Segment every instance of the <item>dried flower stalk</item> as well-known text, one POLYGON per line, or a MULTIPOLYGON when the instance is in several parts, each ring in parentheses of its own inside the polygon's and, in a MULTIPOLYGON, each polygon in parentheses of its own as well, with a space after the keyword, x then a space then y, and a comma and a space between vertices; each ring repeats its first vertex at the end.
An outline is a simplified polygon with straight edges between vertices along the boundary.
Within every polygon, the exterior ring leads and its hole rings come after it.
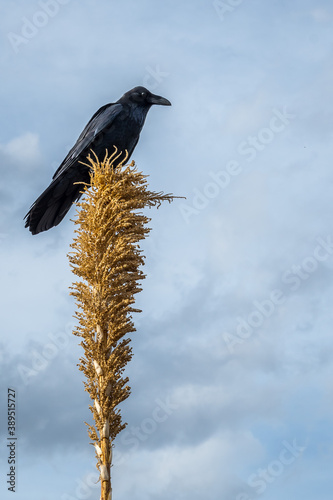
POLYGON ((78 325, 73 333, 82 338, 81 344, 84 350, 84 356, 80 359, 79 368, 86 377, 85 388, 93 403, 90 407, 94 421, 94 425, 87 424, 89 436, 95 446, 97 466, 100 472, 101 488, 101 500, 111 500, 111 482, 112 448, 115 437, 127 424, 122 422, 120 410, 115 408, 130 395, 127 377, 123 377, 124 370, 132 355, 128 334, 135 331, 131 314, 140 310, 133 307, 135 294, 141 290, 138 282, 146 277, 140 268, 144 263, 144 257, 137 243, 146 237, 150 230, 147 226, 149 219, 139 211, 148 206, 159 206, 163 200, 172 201, 173 196, 149 191, 146 178, 142 173, 138 172, 133 162, 128 167, 117 163, 118 156, 116 152, 101 163, 96 156, 88 158, 91 169, 91 184, 84 187, 86 197, 79 204, 78 216, 75 223, 78 227, 69 258, 73 273, 81 279, 73 284, 71 294, 75 296, 78 309, 76 313, 78 325))

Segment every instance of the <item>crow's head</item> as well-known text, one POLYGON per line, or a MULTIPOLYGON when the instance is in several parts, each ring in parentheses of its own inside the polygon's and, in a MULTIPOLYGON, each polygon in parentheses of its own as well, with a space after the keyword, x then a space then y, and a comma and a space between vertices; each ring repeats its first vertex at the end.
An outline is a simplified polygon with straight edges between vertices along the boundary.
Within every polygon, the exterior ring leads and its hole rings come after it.
POLYGON ((161 105, 170 106, 171 102, 165 98, 151 93, 151 92, 144 87, 138 86, 125 93, 120 100, 120 102, 128 102, 144 107, 149 107, 154 104, 161 105))

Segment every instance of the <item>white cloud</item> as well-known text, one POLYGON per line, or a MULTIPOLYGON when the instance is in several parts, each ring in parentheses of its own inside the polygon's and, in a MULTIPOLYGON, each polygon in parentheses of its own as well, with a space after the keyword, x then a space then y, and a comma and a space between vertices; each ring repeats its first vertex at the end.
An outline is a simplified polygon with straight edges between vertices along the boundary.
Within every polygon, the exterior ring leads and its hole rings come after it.
POLYGON ((40 145, 39 136, 37 133, 27 132, 12 139, 8 143, 1 145, 0 143, 0 149, 8 158, 12 162, 16 165, 21 166, 25 165, 29 167, 33 166, 37 167, 40 162, 42 157, 40 149, 40 145))
POLYGON ((186 494, 193 498, 201 498, 206 495, 215 498, 223 497, 231 487, 241 486, 241 479, 235 473, 235 466, 243 467, 249 456, 258 458, 262 456, 262 447, 250 433, 246 431, 234 434, 221 432, 195 446, 167 446, 162 449, 153 451, 145 450, 125 459, 124 465, 114 468, 114 494, 119 495, 120 499, 136 495, 136 498, 171 498, 183 498, 186 494))
POLYGON ((322 8, 316 8, 311 11, 311 15, 314 19, 315 21, 320 22, 327 22, 331 20, 332 18, 332 14, 328 9, 322 8))

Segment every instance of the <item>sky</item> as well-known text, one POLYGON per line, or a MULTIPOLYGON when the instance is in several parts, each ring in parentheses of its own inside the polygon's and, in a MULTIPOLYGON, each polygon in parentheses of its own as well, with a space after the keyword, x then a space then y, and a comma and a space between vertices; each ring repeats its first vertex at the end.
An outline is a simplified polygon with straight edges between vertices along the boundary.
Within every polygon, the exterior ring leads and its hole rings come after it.
POLYGON ((187 197, 148 211, 152 231, 141 247, 146 257, 144 286, 135 303, 143 312, 133 317, 137 331, 131 336, 134 355, 126 370, 133 393, 120 407, 128 427, 116 438, 112 471, 113 499, 118 500, 198 500, 254 500, 258 499, 331 500, 333 444, 333 194, 333 7, 330 1, 205 0, 178 1, 128 0, 49 0, 1 2, 1 20, 0 225, 1 278, 0 389, 0 496, 6 500, 98 500, 100 489, 94 455, 84 422, 90 420, 89 401, 77 363, 82 353, 78 338, 73 335, 75 304, 68 290, 74 280, 67 257, 73 239, 75 208, 58 227, 32 237, 22 221, 31 204, 47 186, 53 174, 94 112, 138 84, 172 101, 172 107, 152 107, 132 158, 149 179, 150 189, 187 197), (7 389, 16 391, 15 494, 8 490, 10 443, 7 427, 7 389))

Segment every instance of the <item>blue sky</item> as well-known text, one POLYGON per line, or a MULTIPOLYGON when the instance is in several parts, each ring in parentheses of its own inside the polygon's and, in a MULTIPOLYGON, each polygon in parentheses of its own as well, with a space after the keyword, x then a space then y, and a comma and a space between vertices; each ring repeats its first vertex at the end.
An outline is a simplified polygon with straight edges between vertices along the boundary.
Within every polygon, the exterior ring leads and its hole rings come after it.
POLYGON ((74 500, 99 498, 94 454, 83 421, 90 419, 89 400, 76 365, 82 352, 71 332, 75 306, 68 289, 73 280, 66 257, 73 237, 75 210, 56 228, 34 237, 24 228, 23 216, 43 189, 93 113, 105 103, 117 100, 124 92, 139 84, 171 100, 172 108, 154 107, 149 113, 133 158, 149 179, 150 188, 187 197, 149 212, 152 232, 142 246, 146 259, 146 279, 136 302, 143 312, 135 317, 137 332, 131 336, 134 356, 127 370, 133 394, 121 407, 128 428, 116 438, 113 474, 113 495, 116 500, 187 499, 274 500, 282 498, 331 500, 333 443, 333 371, 332 304, 333 300, 332 149, 333 5, 328 1, 267 2, 263 0, 187 1, 183 2, 59 0, 6 3, 1 0, 1 107, 0 140, 1 358, 1 499, 13 498, 4 481, 8 468, 6 416, 7 387, 17 389, 17 500, 74 500))

